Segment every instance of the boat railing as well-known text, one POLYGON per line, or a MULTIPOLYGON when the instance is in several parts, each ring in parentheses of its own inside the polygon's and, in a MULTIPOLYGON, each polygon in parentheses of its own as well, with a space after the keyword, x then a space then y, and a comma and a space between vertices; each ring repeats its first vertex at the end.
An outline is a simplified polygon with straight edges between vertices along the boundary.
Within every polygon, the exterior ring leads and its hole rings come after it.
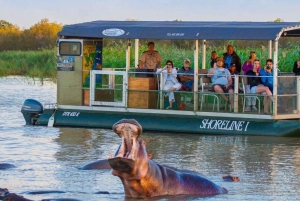
MULTIPOLYGON (((271 97, 265 94, 250 94, 244 93, 244 88, 241 80, 248 76, 242 75, 234 75, 234 93, 230 95, 225 93, 217 93, 211 90, 211 83, 206 74, 198 74, 198 87, 193 91, 178 90, 173 92, 175 98, 173 110, 182 110, 194 112, 205 112, 256 115, 273 116, 273 118, 299 118, 299 113, 300 109, 299 98, 300 83, 298 77, 290 74, 277 76, 277 95, 272 95, 273 101, 271 100, 267 110, 268 114, 264 114, 264 99, 271 97), (247 99, 255 99, 257 110, 245 111, 247 99), (233 96, 233 106, 223 99, 221 95, 225 95, 226 97, 233 96)), ((138 109, 144 109, 165 110, 169 104, 168 95, 168 91, 164 90, 164 77, 161 72, 158 74, 154 73, 154 77, 148 79, 156 80, 152 87, 142 88, 147 85, 151 85, 150 81, 145 79, 140 83, 136 83, 136 73, 133 68, 127 73, 123 70, 105 71, 92 71, 92 75, 100 74, 104 77, 112 77, 109 79, 102 79, 103 85, 97 87, 95 77, 91 81, 90 106, 108 106, 138 109)))

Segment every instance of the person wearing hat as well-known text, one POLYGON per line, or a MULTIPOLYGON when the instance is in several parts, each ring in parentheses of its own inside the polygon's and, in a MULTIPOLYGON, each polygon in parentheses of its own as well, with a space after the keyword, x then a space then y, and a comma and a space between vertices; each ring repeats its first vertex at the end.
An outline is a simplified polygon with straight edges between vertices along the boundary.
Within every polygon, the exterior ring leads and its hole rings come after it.
POLYGON ((157 68, 161 68, 161 64, 162 60, 161 56, 159 52, 154 50, 154 42, 149 42, 148 45, 148 51, 143 52, 140 59, 140 68, 143 69, 153 69, 155 73, 157 70, 157 68))
POLYGON ((233 88, 231 87, 232 83, 232 79, 229 70, 226 69, 222 66, 224 66, 224 62, 223 57, 219 57, 215 60, 217 61, 216 67, 212 68, 208 71, 207 76, 211 78, 212 84, 212 90, 216 92, 216 93, 220 93, 221 97, 227 102, 229 101, 232 109, 233 107, 233 88), (224 93, 229 93, 229 99, 226 97, 224 93))
POLYGON ((182 90, 194 91, 193 90, 194 86, 194 69, 190 67, 190 61, 187 57, 184 61, 184 66, 177 71, 179 78, 180 81, 182 85, 182 90))
POLYGON ((298 76, 300 75, 300 58, 295 62, 297 64, 295 65, 294 66, 293 71, 297 77, 298 76))

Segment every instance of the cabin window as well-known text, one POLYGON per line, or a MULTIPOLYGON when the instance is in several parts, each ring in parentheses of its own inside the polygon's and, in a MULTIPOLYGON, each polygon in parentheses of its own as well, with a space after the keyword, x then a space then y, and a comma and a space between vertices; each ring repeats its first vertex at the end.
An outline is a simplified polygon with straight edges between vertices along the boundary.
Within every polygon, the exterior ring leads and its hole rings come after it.
POLYGON ((81 56, 82 54, 82 42, 80 41, 59 41, 59 52, 58 52, 60 56, 81 56))

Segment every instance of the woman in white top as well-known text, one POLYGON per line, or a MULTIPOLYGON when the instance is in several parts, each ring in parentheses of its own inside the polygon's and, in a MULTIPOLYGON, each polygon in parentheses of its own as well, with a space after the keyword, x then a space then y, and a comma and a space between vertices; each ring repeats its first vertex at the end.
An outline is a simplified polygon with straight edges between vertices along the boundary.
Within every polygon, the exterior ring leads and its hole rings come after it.
POLYGON ((174 93, 173 91, 178 90, 181 88, 181 84, 178 82, 177 77, 177 70, 174 68, 173 63, 170 59, 166 63, 165 67, 162 69, 158 69, 157 72, 158 73, 162 72, 163 74, 164 90, 167 91, 166 95, 164 95, 169 97, 169 106, 165 109, 172 109, 172 105, 175 100, 174 93))

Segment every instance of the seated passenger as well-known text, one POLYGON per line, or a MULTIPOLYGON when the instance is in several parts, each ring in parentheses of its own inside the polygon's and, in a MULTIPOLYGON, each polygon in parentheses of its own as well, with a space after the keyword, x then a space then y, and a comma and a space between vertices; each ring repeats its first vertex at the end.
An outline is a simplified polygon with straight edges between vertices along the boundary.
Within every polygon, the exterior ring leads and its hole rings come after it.
POLYGON ((229 101, 232 109, 233 107, 233 88, 231 87, 232 81, 230 73, 227 69, 223 68, 224 62, 223 58, 222 57, 218 57, 217 60, 217 64, 215 68, 211 68, 208 72, 206 76, 211 77, 212 84, 212 88, 214 92, 220 93, 221 97, 227 102, 228 102, 228 98, 226 97, 224 93, 229 93, 229 101))
POLYGON ((216 64, 217 63, 216 60, 218 56, 216 52, 217 51, 212 51, 211 54, 211 60, 210 65, 212 69, 216 64))
MULTIPOLYGON (((250 86, 250 90, 252 94, 257 94, 270 95, 268 96, 264 96, 264 113, 266 114, 270 114, 268 110, 270 102, 271 101, 273 101, 272 93, 268 87, 263 85, 263 84, 260 77, 259 66, 259 61, 257 58, 254 63, 253 69, 248 71, 247 74, 250 77, 247 77, 248 81, 248 83, 250 86)), ((249 110, 251 109, 247 110, 247 111, 251 111, 249 110)), ((248 105, 247 107, 249 107, 248 105)), ((246 109, 244 110, 246 111, 246 109)))
POLYGON ((261 80, 263 84, 264 85, 268 87, 271 91, 273 94, 273 60, 271 59, 267 59, 266 64, 266 66, 262 69, 260 71, 261 80))
POLYGON ((189 59, 185 59, 184 61, 184 65, 183 67, 179 69, 177 73, 179 74, 179 79, 182 85, 182 88, 180 89, 184 90, 193 91, 194 86, 194 69, 190 67, 190 61, 189 59))
POLYGON ((173 67, 173 62, 170 60, 169 59, 166 63, 165 67, 162 69, 158 69, 157 72, 158 73, 162 72, 164 77, 163 82, 164 80, 164 90, 166 90, 167 91, 166 96, 170 97, 169 98, 169 106, 165 109, 172 109, 173 105, 174 100, 175 102, 174 92, 172 91, 178 90, 181 88, 181 84, 178 82, 177 77, 177 72, 174 66, 173 67))
POLYGON ((297 77, 298 76, 300 75, 300 74, 300 57, 296 63, 296 66, 293 67, 293 71, 297 77))
POLYGON ((249 59, 246 61, 244 63, 242 67, 243 72, 244 70, 244 75, 246 75, 249 70, 253 69, 253 64, 256 57, 256 53, 253 51, 251 51, 250 54, 249 59))
POLYGON ((232 76, 232 82, 231 86, 234 90, 234 82, 235 78, 234 80, 234 75, 239 75, 239 74, 236 68, 235 64, 231 64, 229 71, 232 76))
MULTIPOLYGON (((246 106, 245 111, 251 111, 251 110, 255 111, 257 110, 256 105, 256 98, 252 97, 246 97, 246 106)), ((255 68, 255 71, 260 72, 260 60, 258 59, 254 59, 253 65, 251 69, 249 69, 249 66, 246 66, 246 68, 244 64, 243 69, 244 73, 246 76, 248 72, 253 69, 254 70, 255 68)), ((245 84, 245 93, 251 93, 250 88, 249 82, 246 86, 245 84)))

